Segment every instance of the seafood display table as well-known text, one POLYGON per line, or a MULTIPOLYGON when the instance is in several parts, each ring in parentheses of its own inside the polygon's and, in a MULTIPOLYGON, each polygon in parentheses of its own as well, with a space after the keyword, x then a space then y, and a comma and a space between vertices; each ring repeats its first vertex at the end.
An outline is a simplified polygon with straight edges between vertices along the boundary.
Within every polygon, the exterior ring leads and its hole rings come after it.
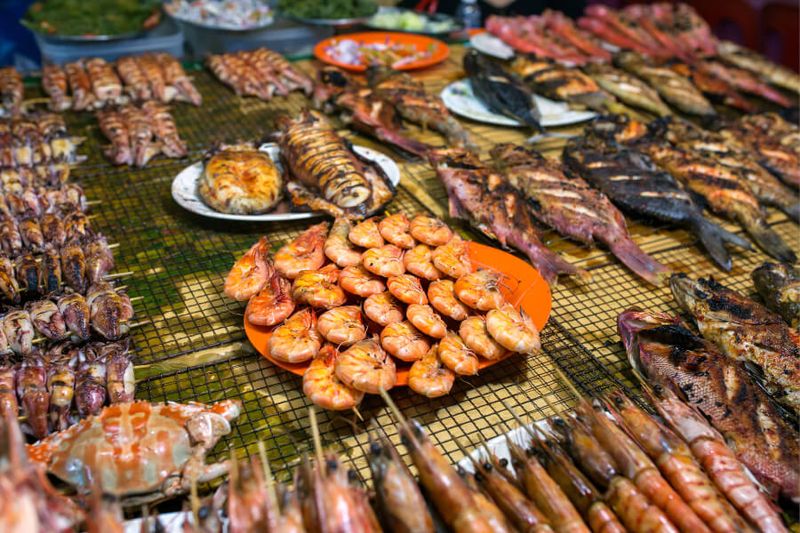
MULTIPOLYGON (((232 447, 241 456, 257 454, 257 441, 263 440, 276 473, 312 450, 307 417, 309 401, 303 395, 300 378, 277 367, 252 351, 244 336, 242 305, 226 298, 221 291, 228 268, 259 236, 266 235, 273 251, 308 227, 309 221, 258 223, 228 222, 199 217, 181 209, 171 198, 170 185, 175 175, 217 141, 260 140, 270 135, 280 114, 296 115, 310 102, 299 93, 267 101, 238 97, 204 70, 192 70, 191 74, 204 99, 202 107, 175 105, 171 110, 191 155, 185 160, 154 159, 145 169, 113 167, 102 158, 103 138, 92 116, 66 113, 71 132, 88 138, 81 151, 90 158, 73 172, 91 200, 95 200, 93 225, 120 245, 115 254, 119 270, 134 273, 125 280, 129 293, 140 297, 139 318, 146 323, 133 331, 138 399, 213 402, 225 399, 242 399, 244 411, 231 433, 212 451, 212 457, 225 456, 232 447)), ((571 262, 591 272, 592 280, 582 285, 569 280, 554 289, 551 321, 542 333, 543 354, 508 359, 477 376, 458 380, 450 395, 432 401, 402 389, 391 394, 405 415, 422 421, 435 442, 455 463, 462 455, 454 441, 475 442, 491 439, 516 424, 502 403, 511 403, 538 419, 571 406, 571 397, 553 368, 557 364, 581 389, 595 393, 632 383, 616 329, 616 318, 623 309, 635 306, 677 312, 668 287, 654 288, 637 278, 604 249, 582 246, 546 231, 543 241, 571 262)), ((637 244, 663 264, 694 277, 711 275, 732 289, 752 294, 750 272, 768 258, 761 251, 734 251, 734 270, 725 275, 694 244, 696 237, 687 231, 644 226, 631 219, 629 228, 637 244)), ((447 217, 447 194, 427 161, 405 160, 386 147, 342 128, 343 134, 393 157, 401 168, 401 183, 389 212, 427 212, 447 217)), ((367 477, 367 426, 353 414, 320 414, 322 444, 343 450, 361 475, 367 477)), ((465 48, 453 45, 450 58, 438 66, 412 74, 435 93, 462 76, 461 61, 465 48)), ((461 121, 477 141, 483 155, 499 142, 524 143, 525 131, 461 121)), ((361 417, 386 428, 392 441, 399 441, 383 401, 373 396, 360 406, 361 417)), ((800 232, 786 216, 771 209, 769 223, 800 254, 800 232)), ((544 137, 536 146, 549 156, 559 155, 564 138, 544 137)), ((442 138, 411 127, 408 135, 438 145, 442 138)), ((318 64, 303 60, 294 64, 313 75, 318 64)), ((453 225, 478 242, 487 241, 464 225, 453 225)), ((575 134, 581 126, 573 126, 556 131, 575 134)), ((739 227, 720 221, 725 228, 739 234, 739 227)))

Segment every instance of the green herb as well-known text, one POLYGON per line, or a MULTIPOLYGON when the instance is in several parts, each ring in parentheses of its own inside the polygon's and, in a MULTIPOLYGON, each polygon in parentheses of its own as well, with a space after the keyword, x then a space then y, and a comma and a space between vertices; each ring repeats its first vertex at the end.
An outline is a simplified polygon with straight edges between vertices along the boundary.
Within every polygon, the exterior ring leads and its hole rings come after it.
POLYGON ((155 25, 160 14, 160 2, 156 0, 48 0, 33 3, 28 10, 22 22, 31 29, 38 32, 53 35, 116 35, 134 33, 155 25))
POLYGON ((320 19, 340 19, 366 17, 374 14, 377 10, 377 4, 372 0, 278 0, 278 6, 281 12, 294 17, 320 19))

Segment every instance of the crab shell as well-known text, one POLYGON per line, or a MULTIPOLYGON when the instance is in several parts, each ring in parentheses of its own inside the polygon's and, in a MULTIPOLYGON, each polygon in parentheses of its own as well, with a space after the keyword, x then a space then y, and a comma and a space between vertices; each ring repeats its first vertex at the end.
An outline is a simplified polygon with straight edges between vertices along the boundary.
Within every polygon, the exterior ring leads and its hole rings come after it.
MULTIPOLYGON (((173 487, 172 482, 190 472, 199 479, 204 477, 203 468, 210 470, 217 465, 204 465, 204 454, 215 445, 219 438, 231 431, 230 422, 241 413, 241 402, 234 400, 226 400, 210 405, 195 403, 184 404, 174 403, 154 404, 144 401, 116 404, 106 407, 97 415, 85 419, 66 430, 52 435, 28 447, 30 459, 80 491, 88 491, 99 484, 103 493, 120 497, 161 492, 165 495, 180 492, 180 487, 173 487)), ((217 468, 212 470, 217 476, 225 472, 217 468)))

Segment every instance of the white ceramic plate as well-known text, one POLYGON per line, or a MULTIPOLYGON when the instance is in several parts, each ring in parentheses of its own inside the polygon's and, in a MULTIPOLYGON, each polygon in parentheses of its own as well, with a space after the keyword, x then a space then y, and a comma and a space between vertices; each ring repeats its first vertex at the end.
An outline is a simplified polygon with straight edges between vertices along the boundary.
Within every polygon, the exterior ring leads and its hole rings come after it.
MULTIPOLYGON (((179 205, 189 211, 204 216, 217 219, 256 222, 297 220, 310 218, 323 215, 323 213, 311 212, 284 212, 255 215, 243 215, 229 214, 216 211, 203 202, 198 193, 198 182, 203 170, 203 162, 197 162, 183 169, 174 179, 172 185, 172 196, 179 205)), ((382 169, 392 184, 396 186, 400 180, 400 170, 394 160, 379 152, 356 144, 353 149, 359 155, 373 162, 382 169)), ((282 172, 282 166, 279 156, 279 147, 273 143, 267 143, 258 148, 268 154, 282 172)))
MULTIPOLYGON (((523 126, 519 122, 508 117, 494 113, 473 93, 469 80, 465 79, 451 83, 442 90, 441 97, 448 109, 461 116, 477 121, 501 126, 518 127, 523 126)), ((571 110, 566 103, 551 100, 534 94, 535 102, 541 114, 540 124, 544 127, 555 127, 578 123, 594 118, 597 114, 591 111, 577 110, 571 110)))
POLYGON ((480 52, 504 60, 511 59, 515 54, 515 50, 500 39, 489 32, 485 31, 470 37, 470 45, 480 52))

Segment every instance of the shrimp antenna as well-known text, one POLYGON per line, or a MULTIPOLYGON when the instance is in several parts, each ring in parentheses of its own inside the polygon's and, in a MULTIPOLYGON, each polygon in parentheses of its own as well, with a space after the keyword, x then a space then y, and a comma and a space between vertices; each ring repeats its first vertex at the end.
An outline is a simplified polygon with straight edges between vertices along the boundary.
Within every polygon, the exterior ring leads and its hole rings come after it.
POLYGON ((265 445, 263 441, 259 440, 257 443, 259 455, 266 483, 267 492, 270 508, 272 509, 276 508, 278 500, 277 497, 277 493, 275 489, 275 483, 265 445))
POLYGON ((359 410, 357 406, 353 406, 352 409, 353 412, 356 416, 362 423, 365 421, 359 410))
POLYGON ((466 449, 462 442, 455 436, 453 439, 459 449, 462 453, 473 465, 477 471, 483 470, 483 468, 479 461, 472 456, 466 449))
POLYGON ((309 406, 309 416, 315 453, 320 469, 324 463, 321 441, 317 419, 315 410, 313 406, 309 406))
POLYGON ((505 402, 504 399, 503 403, 506 408, 513 417, 518 424, 529 434, 532 439, 536 438, 534 432, 526 424, 521 418, 521 417, 517 415, 512 406, 505 402))

